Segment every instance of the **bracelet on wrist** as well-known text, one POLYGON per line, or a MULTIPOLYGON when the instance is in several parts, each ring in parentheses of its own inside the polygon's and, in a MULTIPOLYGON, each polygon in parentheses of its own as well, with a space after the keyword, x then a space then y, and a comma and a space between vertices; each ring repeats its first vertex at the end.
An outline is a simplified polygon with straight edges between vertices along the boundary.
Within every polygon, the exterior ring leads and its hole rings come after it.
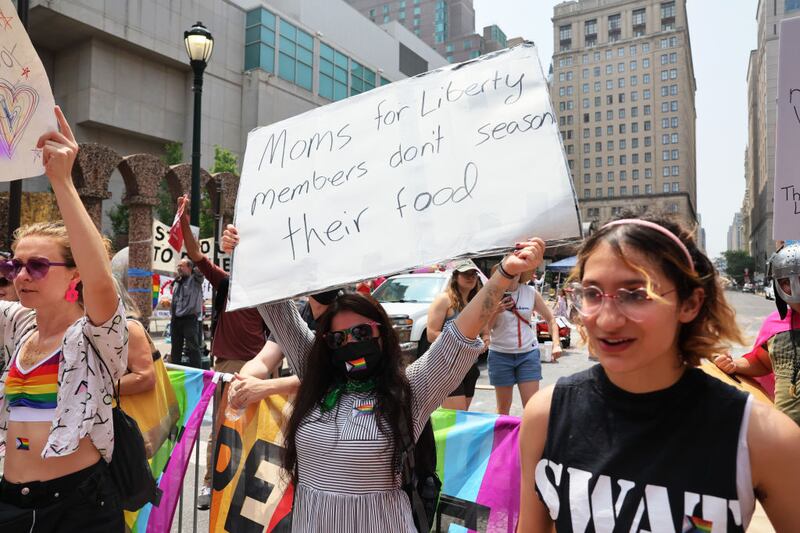
POLYGON ((512 280, 516 277, 508 273, 505 269, 503 265, 502 259, 498 265, 498 271, 501 275, 507 279, 512 280))

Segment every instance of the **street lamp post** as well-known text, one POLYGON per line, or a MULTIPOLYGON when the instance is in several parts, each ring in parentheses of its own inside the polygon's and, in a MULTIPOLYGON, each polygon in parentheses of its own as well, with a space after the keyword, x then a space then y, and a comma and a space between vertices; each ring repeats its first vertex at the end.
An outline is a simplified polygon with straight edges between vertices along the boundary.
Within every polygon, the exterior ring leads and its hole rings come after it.
POLYGON ((203 74, 213 50, 213 36, 201 22, 197 22, 192 28, 184 33, 184 41, 194 75, 193 89, 194 97, 193 131, 192 150, 190 223, 195 226, 199 226, 200 200, 200 161, 201 111, 203 74))

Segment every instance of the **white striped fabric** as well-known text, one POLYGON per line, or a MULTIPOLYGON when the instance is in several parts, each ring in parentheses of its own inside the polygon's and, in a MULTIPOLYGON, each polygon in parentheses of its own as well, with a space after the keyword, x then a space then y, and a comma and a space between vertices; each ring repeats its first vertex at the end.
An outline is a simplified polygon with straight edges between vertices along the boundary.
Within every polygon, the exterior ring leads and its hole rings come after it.
MULTIPOLYGON (((390 439, 380 432, 372 412, 375 396, 371 393, 347 393, 342 395, 336 408, 323 415, 317 407, 306 417, 297 433, 299 483, 295 494, 293 514, 293 532, 325 532, 372 533, 378 531, 414 533, 413 517, 407 496, 400 488, 400 475, 392 466, 393 452, 390 439)), ((451 322, 426 353, 406 369, 412 392, 412 413, 414 424, 414 439, 418 438, 431 413, 460 382, 483 349, 482 341, 466 339, 451 322)), ((259 311, 285 353, 291 369, 302 379, 314 336, 290 301, 260 306, 259 311)))

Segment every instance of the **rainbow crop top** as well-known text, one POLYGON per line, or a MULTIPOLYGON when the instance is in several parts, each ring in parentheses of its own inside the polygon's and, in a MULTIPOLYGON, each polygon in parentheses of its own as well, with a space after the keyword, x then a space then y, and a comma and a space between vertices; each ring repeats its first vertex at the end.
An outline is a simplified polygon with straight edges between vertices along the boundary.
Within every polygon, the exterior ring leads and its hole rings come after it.
POLYGON ((57 404, 58 382, 58 372, 61 348, 26 372, 19 365, 19 359, 15 358, 8 373, 5 390, 6 396, 10 410, 9 420, 21 422, 52 422, 57 404))

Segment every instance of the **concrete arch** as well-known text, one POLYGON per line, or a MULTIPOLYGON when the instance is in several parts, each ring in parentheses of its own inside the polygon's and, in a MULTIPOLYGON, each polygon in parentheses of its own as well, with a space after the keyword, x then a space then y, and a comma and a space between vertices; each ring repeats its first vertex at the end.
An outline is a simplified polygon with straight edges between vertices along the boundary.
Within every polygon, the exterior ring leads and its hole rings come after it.
POLYGON ((72 173, 74 183, 79 194, 82 199, 87 210, 98 229, 102 228, 102 201, 112 196, 108 189, 110 177, 122 160, 121 156, 109 147, 95 143, 79 143, 79 149, 72 173))

